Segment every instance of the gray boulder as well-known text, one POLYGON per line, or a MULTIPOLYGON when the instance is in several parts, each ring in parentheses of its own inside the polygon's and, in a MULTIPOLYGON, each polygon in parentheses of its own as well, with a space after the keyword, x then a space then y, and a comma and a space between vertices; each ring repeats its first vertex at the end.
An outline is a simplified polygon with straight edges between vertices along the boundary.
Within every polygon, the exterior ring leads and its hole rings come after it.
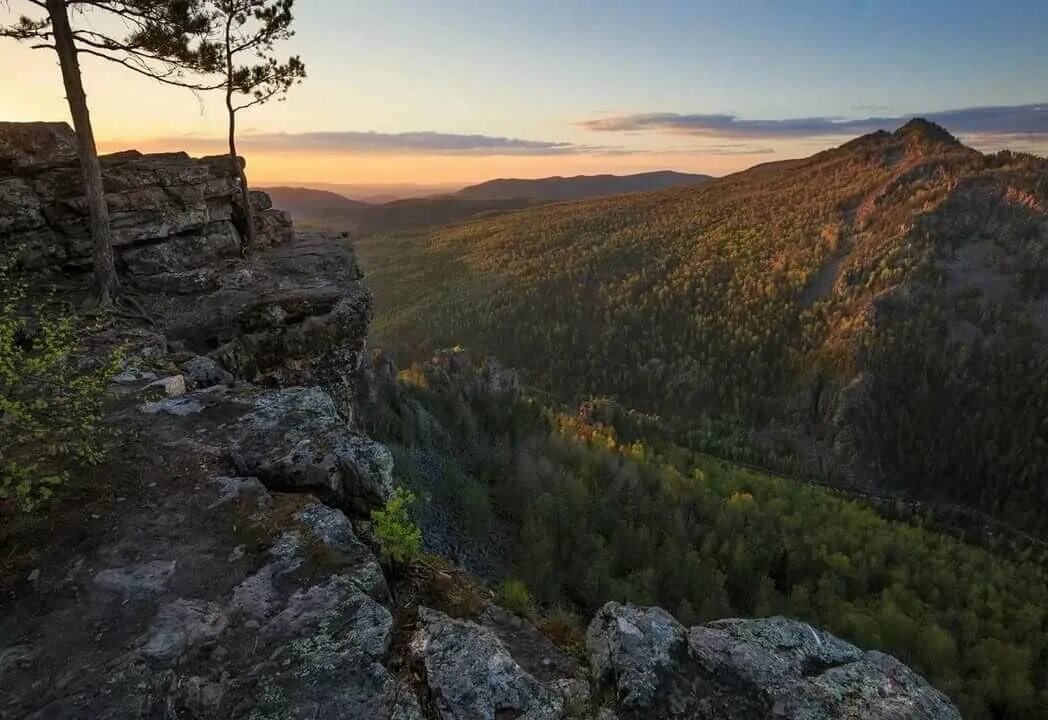
POLYGON ((229 620, 221 604, 195 599, 178 599, 161 608, 153 622, 141 650, 143 655, 155 660, 169 661, 185 655, 189 649, 199 647, 219 637, 226 630, 229 620))
POLYGON ((492 630, 470 621, 453 619, 435 610, 420 607, 418 628, 410 643, 410 651, 425 671, 425 678, 434 704, 442 720, 498 720, 502 718, 517 718, 521 720, 552 720, 566 717, 563 698, 520 667, 492 630))
POLYGON ((622 718, 689 718, 697 707, 694 668, 688 657, 687 632, 667 611, 657 607, 643 608, 609 601, 596 615, 587 630, 586 643, 594 682, 598 689, 609 689, 615 692, 622 718))
POLYGON ((171 398, 176 398, 185 395, 187 389, 185 378, 181 375, 175 375, 158 379, 147 384, 142 391, 142 395, 159 395, 171 398))
POLYGON ((608 603, 596 616, 587 632, 587 647, 597 687, 615 694, 617 714, 624 720, 644 718, 718 720, 956 720, 961 716, 948 699, 905 665, 881 653, 863 651, 806 623, 781 617, 761 619, 715 621, 686 630, 663 610, 608 603))
POLYGON ((70 126, 63 122, 32 122, 26 123, 0 122, 0 172, 16 172, 77 161, 75 137, 70 126))
POLYGON ((240 473, 257 477, 271 484, 328 488, 344 499, 357 511, 364 514, 384 503, 392 492, 392 457, 388 449, 364 436, 351 432, 341 417, 331 396, 323 390, 312 388, 289 388, 260 394, 253 399, 253 409, 238 420, 232 432, 232 455, 240 473))
POLYGON ((392 675, 384 664, 388 657, 392 639, 393 621, 389 610, 358 590, 350 577, 334 576, 325 584, 298 591, 289 598, 285 608, 260 630, 259 637, 262 646, 275 649, 270 661, 261 668, 271 684, 284 688, 276 702, 255 700, 247 705, 252 712, 269 711, 280 717, 306 717, 321 720, 342 720, 346 718, 367 718, 377 720, 421 720, 423 716, 416 697, 410 687, 392 675))
POLYGON ((762 619, 732 619, 713 622, 690 629, 688 643, 690 652, 713 691, 704 701, 714 717, 737 718, 751 717, 904 720, 960 720, 960 714, 950 701, 911 669, 890 656, 875 651, 865 652, 846 642, 802 622, 781 617, 762 619), (744 705, 751 707, 754 715, 741 711, 744 705))
MULTIPOLYGON (((238 205, 238 180, 228 160, 196 159, 179 152, 148 154, 126 151, 100 157, 115 249, 131 277, 155 277, 197 269, 241 256, 244 215, 238 205)), ((0 248, 18 246, 21 263, 30 268, 43 269, 60 265, 87 265, 90 261, 90 240, 88 216, 77 159, 74 133, 66 123, 5 123, 0 123, 0 248)), ((262 248, 290 242, 294 235, 290 214, 273 208, 267 195, 255 192, 256 230, 262 248)))

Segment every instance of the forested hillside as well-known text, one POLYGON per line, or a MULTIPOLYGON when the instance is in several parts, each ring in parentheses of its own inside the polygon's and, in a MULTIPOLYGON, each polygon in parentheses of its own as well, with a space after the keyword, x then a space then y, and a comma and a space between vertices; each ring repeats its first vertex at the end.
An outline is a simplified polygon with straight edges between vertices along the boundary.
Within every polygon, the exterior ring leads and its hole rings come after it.
POLYGON ((525 370, 527 382, 568 401, 609 394, 628 406, 660 415, 682 443, 836 482, 962 502, 1039 532, 1048 528, 1048 487, 1042 482, 1048 467, 1048 162, 1008 152, 987 156, 963 146, 940 127, 917 119, 894 133, 877 132, 807 159, 766 165, 696 187, 537 208, 412 236, 382 237, 359 246, 379 308, 374 341, 406 359, 435 347, 463 344, 525 370))
POLYGON ((1048 636, 1045 632, 1048 589, 1043 550, 1030 548, 1006 558, 934 532, 918 518, 910 522, 889 521, 869 507, 826 490, 757 472, 661 443, 628 439, 590 403, 576 412, 564 412, 517 391, 512 374, 492 364, 476 368, 464 354, 443 352, 433 361, 401 372, 398 384, 387 364, 361 415, 368 431, 393 449, 398 480, 422 496, 427 513, 441 507, 440 525, 457 527, 477 551, 497 554, 504 567, 501 600, 523 613, 541 615, 540 626, 569 646, 580 641, 577 619, 610 599, 663 605, 685 624, 719 617, 785 614, 818 624, 866 648, 880 648, 915 666, 958 703, 966 719, 1007 720, 1048 717, 1048 636))

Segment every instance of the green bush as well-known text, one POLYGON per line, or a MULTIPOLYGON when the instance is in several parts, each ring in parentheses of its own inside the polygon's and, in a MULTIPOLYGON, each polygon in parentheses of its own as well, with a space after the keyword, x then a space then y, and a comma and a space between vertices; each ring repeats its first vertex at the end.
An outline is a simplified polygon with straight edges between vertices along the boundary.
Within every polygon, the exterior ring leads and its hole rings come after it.
POLYGON ((524 617, 533 617, 535 613, 535 604, 534 599, 527 587, 522 581, 512 578, 508 578, 499 585, 496 597, 496 603, 517 614, 524 617))
POLYGON ((382 509, 374 510, 371 515, 374 526, 374 533, 380 545, 384 562, 396 565, 405 565, 415 560, 420 555, 422 538, 421 531, 410 517, 409 510, 416 498, 414 494, 408 490, 398 487, 382 509))
POLYGON ((44 304, 34 307, 26 300, 25 284, 12 280, 0 267, 0 445, 0 502, 12 503, 22 511, 32 511, 52 497, 57 487, 66 482, 73 466, 98 462, 104 453, 97 434, 106 384, 119 367, 119 353, 114 352, 98 366, 86 367, 80 338, 81 326, 76 315, 49 311, 44 304))

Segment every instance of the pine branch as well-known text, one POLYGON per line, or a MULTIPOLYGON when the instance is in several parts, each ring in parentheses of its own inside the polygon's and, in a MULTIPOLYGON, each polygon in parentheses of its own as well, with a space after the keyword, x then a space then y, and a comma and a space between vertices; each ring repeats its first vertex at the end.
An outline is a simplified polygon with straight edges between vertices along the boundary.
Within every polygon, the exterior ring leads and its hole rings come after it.
POLYGON ((115 63, 144 76, 154 79, 164 84, 187 89, 202 91, 214 90, 222 86, 221 82, 215 85, 206 85, 173 78, 171 76, 179 77, 179 68, 173 68, 169 71, 159 72, 154 69, 139 67, 129 58, 116 57, 93 49, 80 49, 79 53, 100 58, 107 61, 115 63))

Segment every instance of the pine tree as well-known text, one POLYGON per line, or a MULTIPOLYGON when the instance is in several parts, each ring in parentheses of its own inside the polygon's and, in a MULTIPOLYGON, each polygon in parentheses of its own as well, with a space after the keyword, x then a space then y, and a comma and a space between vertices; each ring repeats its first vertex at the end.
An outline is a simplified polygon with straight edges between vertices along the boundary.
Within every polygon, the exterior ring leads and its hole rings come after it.
POLYGON ((238 175, 244 216, 244 230, 248 249, 254 249, 257 245, 248 181, 244 167, 238 157, 236 143, 236 121, 238 112, 274 99, 283 100, 289 89, 305 77, 305 66, 297 55, 280 62, 274 54, 274 47, 277 42, 291 38, 295 34, 292 29, 294 0, 213 0, 208 6, 219 36, 214 46, 201 59, 201 70, 206 73, 219 73, 225 94, 225 104, 228 116, 228 150, 233 171, 238 175), (243 56, 251 56, 251 62, 241 65, 243 56))
POLYGON ((121 290, 114 258, 112 235, 101 170, 79 60, 81 55, 100 58, 164 83, 198 89, 208 89, 204 85, 187 79, 183 73, 198 62, 194 41, 204 37, 208 30, 208 18, 201 10, 199 0, 25 0, 38 11, 37 17, 23 16, 13 25, 0 25, 0 36, 31 43, 33 49, 51 49, 57 54, 68 104, 77 138, 77 149, 90 221, 97 300, 102 307, 109 307, 121 290), (127 32, 117 35, 99 28, 122 27, 127 32), (86 22, 74 26, 71 15, 86 22))

